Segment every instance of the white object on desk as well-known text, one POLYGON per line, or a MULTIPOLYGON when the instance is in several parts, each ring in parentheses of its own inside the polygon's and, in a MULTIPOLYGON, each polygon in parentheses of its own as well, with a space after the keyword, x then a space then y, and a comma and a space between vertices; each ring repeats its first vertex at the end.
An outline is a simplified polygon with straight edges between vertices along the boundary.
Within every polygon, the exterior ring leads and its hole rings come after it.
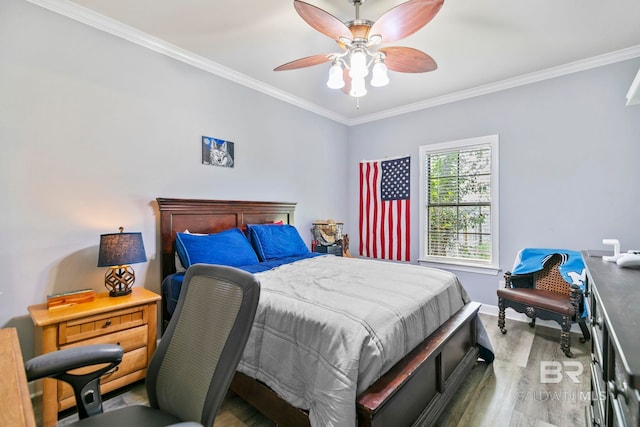
POLYGON ((630 268, 636 267, 640 267, 640 254, 636 254, 637 251, 629 251, 629 253, 623 254, 616 262, 618 266, 630 268))
POLYGON ((620 253, 620 243, 618 239, 604 239, 603 238, 602 243, 606 245, 613 245, 614 249, 614 255, 612 256, 603 256, 602 258, 604 261, 615 262, 623 255, 621 254, 620 253))

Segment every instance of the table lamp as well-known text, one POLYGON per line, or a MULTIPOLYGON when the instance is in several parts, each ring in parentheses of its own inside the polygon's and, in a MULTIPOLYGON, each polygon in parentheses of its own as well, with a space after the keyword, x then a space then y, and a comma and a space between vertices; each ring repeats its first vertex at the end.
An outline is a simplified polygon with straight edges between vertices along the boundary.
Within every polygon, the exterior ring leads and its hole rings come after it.
POLYGON ((131 293, 131 289, 135 281, 135 274, 133 269, 130 264, 138 263, 147 261, 144 249, 141 233, 124 233, 124 228, 120 226, 119 233, 103 234, 100 237, 100 243, 97 267, 110 267, 105 274, 105 286, 109 291, 109 295, 112 297, 127 295, 131 293))

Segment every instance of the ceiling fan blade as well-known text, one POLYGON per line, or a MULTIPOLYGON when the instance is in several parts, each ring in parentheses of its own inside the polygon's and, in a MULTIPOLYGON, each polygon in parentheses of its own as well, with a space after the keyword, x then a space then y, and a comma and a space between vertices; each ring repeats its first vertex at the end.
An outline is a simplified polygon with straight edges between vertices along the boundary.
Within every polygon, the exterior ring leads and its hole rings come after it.
POLYGON ((349 39, 352 37, 351 32, 345 24, 337 18, 329 13, 317 7, 299 0, 294 0, 294 6, 299 15, 312 27, 318 31, 336 40, 341 37, 345 37, 349 39))
POLYGON ((279 66, 274 69, 274 71, 281 71, 290 70, 313 66, 321 64, 327 62, 331 60, 331 54, 319 54, 295 60, 279 66))
POLYGON ((422 51, 413 48, 405 47, 386 47, 378 49, 385 54, 384 62, 389 70, 398 72, 413 73, 429 72, 437 69, 437 65, 434 59, 422 51))
POLYGON ((374 23, 369 32, 369 37, 373 35, 378 35, 382 36, 382 43, 392 42, 403 39, 416 32, 430 21, 438 12, 442 6, 444 0, 410 0, 391 9, 384 14, 374 23))

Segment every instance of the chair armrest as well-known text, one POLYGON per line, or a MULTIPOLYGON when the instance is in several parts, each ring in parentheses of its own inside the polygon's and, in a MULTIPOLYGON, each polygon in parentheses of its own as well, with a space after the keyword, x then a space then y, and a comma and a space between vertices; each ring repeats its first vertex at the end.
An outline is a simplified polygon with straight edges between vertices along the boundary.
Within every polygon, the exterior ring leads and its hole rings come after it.
POLYGON ((123 348, 114 344, 95 344, 67 349, 44 354, 33 358, 25 362, 25 366, 28 382, 47 377, 52 377, 76 368, 105 363, 112 363, 119 364, 123 356, 123 348))
POLYGON ((64 381, 70 384, 74 391, 79 418, 83 419, 103 412, 102 399, 100 392, 100 377, 104 374, 118 365, 122 360, 124 351, 119 345, 111 344, 95 344, 61 350, 38 356, 25 362, 25 369, 29 381, 47 377, 64 381), (87 374, 68 373, 74 369, 94 365, 101 365, 87 374))

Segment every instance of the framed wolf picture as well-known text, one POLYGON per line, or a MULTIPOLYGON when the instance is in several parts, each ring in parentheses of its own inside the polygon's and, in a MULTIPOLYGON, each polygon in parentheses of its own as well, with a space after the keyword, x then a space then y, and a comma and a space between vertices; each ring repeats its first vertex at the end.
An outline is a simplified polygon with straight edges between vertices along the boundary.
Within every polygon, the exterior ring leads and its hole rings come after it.
POLYGON ((234 167, 234 144, 233 142, 206 136, 202 136, 202 164, 226 167, 234 167))

